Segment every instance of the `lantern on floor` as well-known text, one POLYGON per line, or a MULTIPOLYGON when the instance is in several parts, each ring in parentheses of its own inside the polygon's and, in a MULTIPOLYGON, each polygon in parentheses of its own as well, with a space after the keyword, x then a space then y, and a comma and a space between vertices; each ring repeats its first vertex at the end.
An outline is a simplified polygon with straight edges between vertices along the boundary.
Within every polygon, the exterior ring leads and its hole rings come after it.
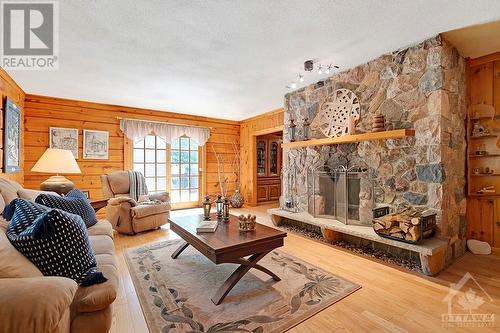
POLYGON ((222 217, 223 213, 223 202, 222 197, 221 195, 217 195, 217 200, 215 201, 216 207, 216 212, 217 218, 219 221, 222 217))
POLYGON ((308 118, 305 118, 303 124, 303 140, 309 140, 310 133, 310 123, 308 122, 308 118))
POLYGON ((293 119, 290 119, 289 132, 289 141, 292 142, 296 141, 296 124, 295 124, 293 119))
POLYGON ((206 194, 205 199, 202 203, 203 209, 203 219, 206 220, 210 220, 210 218, 211 204, 209 195, 207 195, 206 194))
POLYGON ((223 205, 223 221, 225 222, 229 222, 229 200, 226 198, 224 198, 223 205))

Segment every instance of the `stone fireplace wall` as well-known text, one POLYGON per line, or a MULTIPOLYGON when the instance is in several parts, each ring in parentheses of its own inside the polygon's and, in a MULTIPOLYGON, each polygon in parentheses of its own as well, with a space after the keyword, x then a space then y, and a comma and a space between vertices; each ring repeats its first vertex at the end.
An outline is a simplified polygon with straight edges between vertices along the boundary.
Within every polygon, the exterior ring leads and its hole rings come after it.
MULTIPOLYGON (((368 169, 369 177, 374 184, 373 201, 376 205, 388 205, 395 210, 410 206, 420 209, 429 208, 438 212, 438 237, 450 241, 447 256, 448 261, 463 254, 465 247, 465 186, 466 134, 465 130, 466 108, 465 101, 466 91, 466 69, 464 60, 453 46, 438 35, 416 45, 384 55, 367 63, 334 75, 320 83, 313 84, 285 95, 284 142, 289 141, 288 126, 292 117, 297 124, 297 139, 302 140, 302 125, 305 118, 312 122, 326 97, 336 89, 345 88, 352 90, 359 98, 361 106, 361 118, 356 127, 357 132, 371 132, 372 115, 378 112, 386 117, 386 129, 412 128, 416 131, 415 137, 397 140, 371 141, 354 144, 323 146, 294 149, 285 149, 283 165, 282 207, 285 198, 292 198, 296 211, 308 211, 307 174, 310 169, 326 166, 333 168, 340 164, 356 165, 368 169)), ((323 133, 312 130, 311 137, 322 138, 323 133)))

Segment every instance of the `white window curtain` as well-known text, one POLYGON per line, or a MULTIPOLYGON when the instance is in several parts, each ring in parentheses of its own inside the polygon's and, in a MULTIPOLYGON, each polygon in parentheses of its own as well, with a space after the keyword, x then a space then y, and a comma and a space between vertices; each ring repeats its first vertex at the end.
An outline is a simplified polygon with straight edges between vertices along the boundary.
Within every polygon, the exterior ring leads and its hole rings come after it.
POLYGON ((210 136, 210 128, 176 125, 165 123, 142 121, 127 119, 120 119, 120 128, 127 137, 135 142, 142 140, 146 135, 155 135, 163 137, 169 144, 175 139, 185 135, 196 141, 199 146, 204 146, 210 136))

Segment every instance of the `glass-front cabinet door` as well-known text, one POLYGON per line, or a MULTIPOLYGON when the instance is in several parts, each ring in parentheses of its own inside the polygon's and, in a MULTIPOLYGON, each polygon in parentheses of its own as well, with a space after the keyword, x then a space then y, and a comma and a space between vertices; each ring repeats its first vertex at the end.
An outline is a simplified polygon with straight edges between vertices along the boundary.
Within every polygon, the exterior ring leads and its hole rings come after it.
POLYGON ((266 176, 266 151, 267 141, 265 140, 258 140, 257 145, 257 176, 266 176))
POLYGON ((279 174, 279 144, 278 142, 274 140, 270 140, 269 143, 269 176, 278 176, 279 174))

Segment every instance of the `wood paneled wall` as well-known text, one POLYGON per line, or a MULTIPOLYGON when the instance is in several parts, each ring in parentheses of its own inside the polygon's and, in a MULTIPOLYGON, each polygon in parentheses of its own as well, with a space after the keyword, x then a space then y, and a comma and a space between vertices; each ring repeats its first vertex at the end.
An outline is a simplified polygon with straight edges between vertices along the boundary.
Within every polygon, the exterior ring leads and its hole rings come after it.
POLYGON ((206 191, 213 196, 220 192, 217 179, 217 165, 213 147, 224 156, 226 163, 226 175, 229 181, 228 188, 230 194, 236 189, 235 176, 231 171, 231 164, 234 159, 232 142, 239 144, 240 132, 239 122, 165 112, 65 99, 27 94, 25 100, 25 115, 24 119, 25 133, 25 187, 35 189, 50 175, 30 172, 30 170, 49 145, 49 127, 56 127, 77 128, 79 132, 79 157, 77 161, 82 171, 82 175, 64 175, 75 183, 78 188, 90 190, 91 198, 102 198, 100 175, 125 169, 127 158, 124 153, 124 137, 119 127, 119 117, 168 122, 187 125, 206 126, 211 128, 211 136, 206 146, 206 168, 204 174, 206 181, 206 191), (94 129, 108 131, 110 136, 109 160, 82 160, 82 144, 83 129, 94 129))
POLYGON ((257 184, 256 169, 256 136, 267 134, 283 130, 284 120, 284 112, 283 107, 245 120, 240 123, 240 136, 241 158, 242 162, 241 169, 241 192, 245 198, 245 202, 249 205, 253 206, 257 205, 257 201, 256 188, 257 184))
POLYGON ((24 132, 22 120, 23 119, 24 107, 25 93, 9 75, 0 67, 0 110, 3 109, 4 101, 4 97, 9 97, 21 110, 21 140, 20 144, 21 148, 21 154, 20 158, 21 166, 20 172, 16 173, 4 173, 1 171, 3 166, 3 110, 2 111, 0 125, 1 123, 0 138, 0 177, 11 179, 21 184, 24 182, 24 159, 23 155, 24 151, 23 146, 24 132))

